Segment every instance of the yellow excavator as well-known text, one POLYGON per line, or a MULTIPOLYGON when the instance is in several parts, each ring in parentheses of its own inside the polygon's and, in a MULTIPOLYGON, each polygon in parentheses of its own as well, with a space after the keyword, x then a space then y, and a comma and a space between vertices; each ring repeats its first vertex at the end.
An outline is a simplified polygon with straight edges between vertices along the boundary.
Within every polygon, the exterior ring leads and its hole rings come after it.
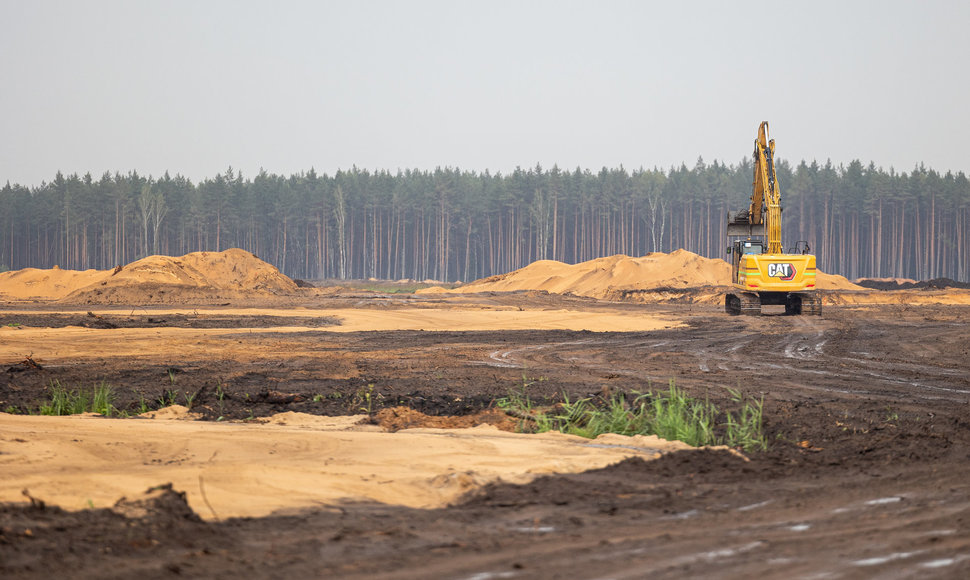
POLYGON ((785 253, 782 245, 780 192, 776 178, 773 158, 775 146, 774 140, 768 140, 768 124, 766 120, 760 124, 754 150, 754 180, 750 208, 734 213, 728 212, 727 236, 731 245, 727 249, 732 267, 732 284, 734 291, 725 296, 725 311, 733 315, 761 315, 763 305, 785 306, 785 314, 821 315, 821 298, 816 289, 816 259, 805 240, 797 242, 794 248, 785 253))

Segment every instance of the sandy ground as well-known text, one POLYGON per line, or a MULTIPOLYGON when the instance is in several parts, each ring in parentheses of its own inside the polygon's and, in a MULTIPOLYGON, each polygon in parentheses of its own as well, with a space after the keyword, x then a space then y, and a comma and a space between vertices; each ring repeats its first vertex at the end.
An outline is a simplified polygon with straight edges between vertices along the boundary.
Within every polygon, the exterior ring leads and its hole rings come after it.
POLYGON ((420 301, 348 298, 356 308, 315 305, 258 310, 218 308, 144 310, 75 307, 9 308, 0 314, 0 405, 29 408, 43 398, 53 380, 65 385, 115 384, 125 410, 175 391, 181 403, 190 392, 203 421, 171 418, 172 409, 153 419, 0 415, 0 500, 0 548, 0 571, 6 577, 221 577, 468 578, 897 577, 964 577, 970 570, 967 406, 970 402, 966 306, 833 306, 821 317, 730 317, 714 306, 621 304, 552 295, 509 294, 420 301), (741 458, 726 451, 674 451, 649 461, 660 443, 622 439, 594 442, 553 435, 517 435, 488 428, 428 430, 426 417, 413 425, 404 413, 394 434, 356 423, 362 406, 374 404, 372 420, 403 405, 443 419, 470 419, 524 381, 537 401, 649 390, 672 379, 689 393, 730 409, 728 386, 763 399, 771 449, 741 458), (562 320, 562 311, 640 321, 651 326, 611 332, 556 328, 456 330, 476 309, 480 312, 562 320), (340 332, 329 317, 359 309, 361 330, 340 332), (421 315, 438 320, 438 330, 408 330, 421 315), (142 492, 167 483, 175 490, 148 497, 142 492), (28 353, 43 369, 22 365, 28 353))
MULTIPOLYGON (((354 500, 368 500, 414 507, 440 507, 474 488, 496 480, 522 484, 538 474, 579 472, 608 465, 629 456, 656 457, 660 452, 686 448, 683 444, 639 437, 609 443, 556 434, 532 435, 504 433, 486 425, 476 430, 408 430, 384 434, 379 427, 357 425, 362 417, 324 418, 292 413, 256 423, 205 423, 158 418, 151 420, 111 420, 94 417, 48 418, 0 414, 2 476, 0 480, 0 501, 23 501, 22 488, 66 508, 108 507, 124 496, 135 496, 163 479, 188 492, 190 505, 201 515, 227 517, 264 516, 278 510, 303 508, 354 500), (203 485, 210 505, 203 505, 200 495, 203 485)), ((264 316, 339 319, 340 325, 327 328, 330 332, 511 330, 528 329, 591 331, 648 331, 681 325, 672 317, 645 313, 589 312, 558 310, 401 308, 388 311, 360 309, 246 309, 192 310, 194 316, 264 316)), ((224 340, 225 329, 158 328, 91 329, 73 326, 58 328, 0 327, 0 360, 17 360, 29 355, 42 366, 107 356, 148 357, 164 351, 201 350, 211 357, 242 358, 273 353, 262 344, 251 352, 241 342, 224 340)), ((246 331, 252 333, 304 333, 311 328, 282 326, 246 331)), ((281 347, 279 356, 296 357, 311 354, 281 347)), ((185 311, 159 308, 151 313, 159 318, 185 311)), ((45 312, 24 310, 0 313, 20 317, 45 312)), ((115 311, 99 310, 91 313, 103 317, 115 311)))
MULTIPOLYGON (((286 318, 335 318, 340 325, 328 327, 328 331, 343 333, 412 330, 435 332, 485 330, 569 330, 601 332, 612 331, 645 331, 674 327, 681 324, 674 316, 654 314, 600 311, 594 312, 556 310, 408 309, 391 310, 341 309, 310 309, 288 310, 252 309, 192 310, 194 316, 218 315, 222 317, 243 316, 278 316, 284 326, 246 330, 251 333, 303 333, 313 329, 298 324, 286 325, 286 318)), ((143 356, 186 349, 207 352, 210 357, 246 357, 247 344, 222 339, 226 329, 171 328, 120 328, 105 330, 79 327, 41 328, 19 326, 0 326, 0 356, 5 360, 17 360, 29 355, 42 364, 123 353, 128 356, 143 356)), ((21 319, 37 311, 0 311, 0 316, 21 319)), ((153 316, 160 317, 185 311, 163 309, 152 311, 153 316)), ((300 356, 300 352, 288 348, 279 350, 279 355, 300 356)), ((260 344, 257 352, 264 356, 273 351, 260 344)), ((94 314, 108 315, 110 311, 100 310, 94 314)))
POLYGON ((349 502, 371 501, 418 508, 441 508, 475 488, 491 482, 526 483, 541 474, 578 472, 604 467, 629 457, 656 458, 661 452, 689 448, 683 444, 650 437, 604 436, 596 440, 551 433, 533 435, 509 433, 484 425, 474 429, 409 429, 387 434, 379 426, 359 425, 363 417, 319 417, 298 413, 286 413, 256 422, 206 422, 172 419, 106 419, 99 416, 48 417, 0 415, 0 469, 0 501, 24 501, 23 489, 49 503, 72 509, 113 506, 122 497, 136 498, 152 486, 167 482, 187 492, 189 505, 204 518, 253 517, 349 502))
MULTIPOLYGON (((16 298, 0 309, 0 408, 18 412, 0 415, 0 576, 14 578, 197 577, 490 578, 878 577, 970 577, 970 349, 966 290, 826 291, 823 317, 725 316, 715 287, 637 288, 626 303, 531 289, 398 297, 379 293, 287 290, 286 281, 247 254, 229 253, 151 259, 119 270, 84 275, 31 271, 0 277, 0 293, 47 297, 33 304, 16 298), (763 402, 768 450, 741 455, 728 449, 676 450, 655 439, 614 437, 593 441, 553 434, 534 436, 496 430, 513 420, 494 407, 495 399, 526 388, 537 404, 628 395, 666 387, 670 381, 689 394, 735 410, 733 390, 763 402), (117 388, 117 408, 131 412, 147 402, 154 418, 40 417, 29 415, 57 383, 74 389, 104 382, 117 388), (8 285, 17 275, 34 281, 29 290, 8 285), (173 400, 193 406, 190 412, 167 405, 173 400), (245 285, 265 285, 254 299, 245 285)), ((611 283, 630 275, 645 279, 651 263, 679 258, 696 273, 712 265, 686 252, 635 260, 619 256, 594 262, 576 278, 611 283)), ((528 270, 550 285, 548 263, 528 270)))

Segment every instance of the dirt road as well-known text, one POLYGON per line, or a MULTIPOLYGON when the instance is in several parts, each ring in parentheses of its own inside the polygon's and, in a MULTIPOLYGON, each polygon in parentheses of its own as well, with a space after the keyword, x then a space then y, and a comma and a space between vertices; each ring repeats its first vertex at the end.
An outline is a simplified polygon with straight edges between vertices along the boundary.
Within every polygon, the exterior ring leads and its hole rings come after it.
MULTIPOLYGON (((44 370, 32 369, 17 357, 2 361, 8 370, 0 380, 1 405, 28 408, 49 383, 88 384, 102 380, 125 387, 119 406, 133 408, 176 391, 207 419, 261 417, 286 410, 338 416, 402 405, 433 415, 468 415, 489 406, 494 399, 522 386, 537 401, 663 388, 672 380, 691 394, 730 406, 729 388, 764 400, 771 449, 743 460, 726 452, 682 452, 651 462, 633 459, 586 473, 543 477, 524 485, 493 484, 443 509, 416 509, 380 504, 340 504, 287 516, 201 521, 174 491, 160 490, 131 518, 105 509, 74 512, 6 505, 0 513, 0 569, 5 577, 41 577, 69 573, 75 577, 168 577, 176 574, 221 577, 470 578, 817 577, 960 578, 970 576, 970 308, 963 306, 828 307, 823 318, 771 316, 756 318, 727 317, 714 307, 620 305, 552 296, 510 295, 478 299, 478 308, 569 309, 618 316, 647 314, 684 325, 619 332, 571 330, 377 330, 333 333, 326 327, 287 327, 256 316, 242 328, 230 322, 202 327, 200 315, 167 325, 121 311, 97 314, 112 324, 123 319, 136 330, 154 326, 174 340, 169 351, 128 355, 123 344, 85 356, 40 356, 40 342, 32 354, 44 370)), ((85 319, 83 312, 5 313, 0 323, 57 327, 57 318, 85 319)), ((392 312, 401 305, 362 302, 354 307, 392 312)), ((422 307, 445 309, 470 306, 459 298, 422 307)))

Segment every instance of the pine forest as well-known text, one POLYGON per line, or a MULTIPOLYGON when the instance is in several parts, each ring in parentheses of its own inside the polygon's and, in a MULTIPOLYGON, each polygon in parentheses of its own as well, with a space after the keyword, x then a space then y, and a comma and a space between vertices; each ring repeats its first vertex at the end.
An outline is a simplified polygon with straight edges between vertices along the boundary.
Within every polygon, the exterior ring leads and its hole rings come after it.
MULTIPOLYGON (((147 177, 137 174, 61 175, 36 187, 6 184, 0 191, 0 269, 43 268, 108 269, 151 254, 177 255, 236 247, 248 250, 292 277, 312 280, 362 278, 467 281, 510 271, 542 258, 572 263, 620 253, 634 256, 683 248, 707 257, 725 257, 727 212, 746 208, 751 196, 752 166, 748 158, 735 165, 698 160, 693 167, 627 170, 622 167, 595 171, 536 167, 503 174, 446 168, 389 172, 354 168, 327 175, 310 171, 284 177, 263 171, 250 179, 231 169, 196 184, 180 176, 147 177)), ((900 173, 855 161, 845 165, 775 162, 783 203, 783 235, 786 248, 807 240, 823 271, 849 277, 950 278, 967 282, 970 271, 970 182, 963 173, 940 173, 922 166, 900 173)))

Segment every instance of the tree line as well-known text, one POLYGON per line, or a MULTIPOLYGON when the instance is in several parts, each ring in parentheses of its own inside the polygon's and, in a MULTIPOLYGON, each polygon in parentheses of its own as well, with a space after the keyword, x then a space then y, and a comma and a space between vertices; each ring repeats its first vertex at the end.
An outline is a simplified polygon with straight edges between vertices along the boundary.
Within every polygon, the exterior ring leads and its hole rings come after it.
MULTIPOLYGON (((326 175, 311 170, 287 176, 261 172, 250 179, 231 169, 196 183, 179 175, 143 176, 135 172, 56 176, 36 187, 6 184, 0 191, 0 268, 108 269, 150 254, 180 255, 194 251, 220 251, 234 246, 252 252, 292 277, 305 279, 354 278, 469 280, 507 272, 543 258, 573 263, 619 253, 635 256, 681 248, 709 257, 723 257, 726 246, 726 213, 747 207, 751 196, 752 162, 746 158, 735 164, 697 162, 668 169, 603 168, 599 171, 521 168, 506 174, 444 168, 390 172, 353 168, 326 175)), ((782 197, 785 248, 802 239, 809 242, 823 271, 855 277, 952 278, 966 282, 970 271, 970 182, 963 173, 940 173, 921 165, 908 172, 888 171, 856 161, 842 165, 775 161, 782 197)))

